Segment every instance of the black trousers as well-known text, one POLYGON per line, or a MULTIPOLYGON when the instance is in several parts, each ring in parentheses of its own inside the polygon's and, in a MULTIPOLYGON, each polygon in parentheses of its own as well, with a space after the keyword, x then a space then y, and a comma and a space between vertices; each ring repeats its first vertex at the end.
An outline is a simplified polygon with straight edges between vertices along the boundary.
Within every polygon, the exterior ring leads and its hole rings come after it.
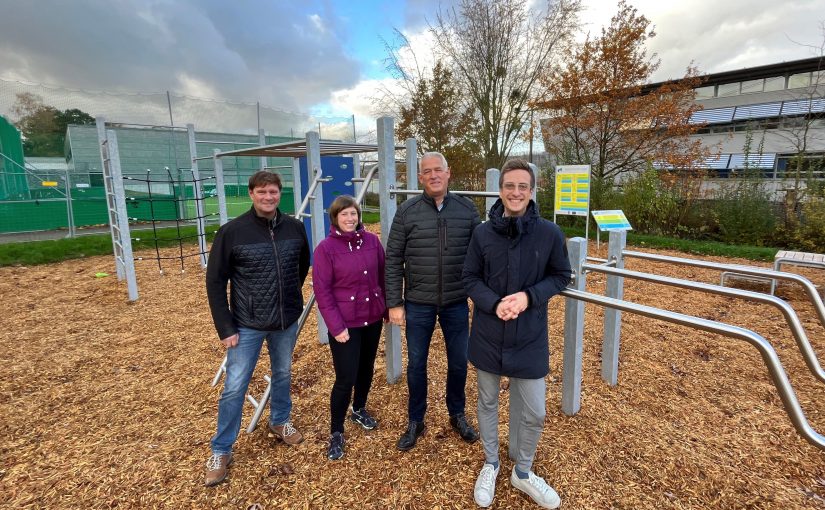
POLYGON ((353 408, 357 410, 365 407, 372 382, 376 355, 381 334, 383 328, 382 319, 366 326, 357 328, 349 328, 350 339, 344 343, 339 342, 329 333, 329 341, 336 378, 330 395, 331 427, 331 433, 338 432, 344 433, 344 423, 349 405, 352 399, 353 408))

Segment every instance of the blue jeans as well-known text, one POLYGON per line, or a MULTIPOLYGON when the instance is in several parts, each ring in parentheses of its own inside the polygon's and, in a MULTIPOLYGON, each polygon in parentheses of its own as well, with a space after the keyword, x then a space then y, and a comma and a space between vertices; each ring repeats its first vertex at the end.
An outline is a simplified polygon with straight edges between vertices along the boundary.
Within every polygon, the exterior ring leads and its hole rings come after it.
POLYGON ((222 394, 218 404, 217 432, 211 441, 211 449, 214 454, 229 454, 240 430, 242 411, 251 377, 258 360, 264 339, 266 339, 271 365, 270 422, 273 425, 280 425, 289 421, 292 405, 290 392, 292 355, 297 339, 297 321, 284 330, 264 331, 239 327, 239 340, 236 346, 227 350, 226 375, 222 394))
POLYGON ((427 406, 427 365, 429 350, 436 319, 441 327, 445 341, 448 369, 446 388, 446 403, 448 411, 451 416, 465 411, 465 386, 467 374, 469 328, 468 324, 469 312, 468 303, 464 302, 442 307, 405 302, 407 354, 408 358, 407 379, 409 393, 408 416, 410 421, 423 421, 427 406))

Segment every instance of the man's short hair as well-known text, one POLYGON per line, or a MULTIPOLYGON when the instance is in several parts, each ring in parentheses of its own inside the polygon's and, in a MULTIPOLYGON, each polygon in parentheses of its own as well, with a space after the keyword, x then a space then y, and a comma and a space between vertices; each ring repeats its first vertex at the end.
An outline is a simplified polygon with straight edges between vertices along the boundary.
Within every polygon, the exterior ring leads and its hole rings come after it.
POLYGON ((351 195, 340 195, 333 201, 328 210, 331 223, 334 227, 339 228, 337 217, 342 210, 352 207, 356 208, 359 224, 361 221, 361 209, 357 201, 351 195))
POLYGON ((264 187, 271 184, 276 185, 282 192, 282 182, 279 174, 271 172, 265 170, 261 170, 252 175, 249 179, 248 184, 248 188, 250 192, 259 187, 264 187))
POLYGON ((512 158, 505 163, 500 172, 499 183, 499 188, 501 188, 503 184, 505 174, 514 170, 525 170, 530 174, 531 184, 531 189, 535 188, 535 176, 529 162, 521 158, 512 158))
POLYGON ((432 151, 434 152, 425 152, 419 160, 418 165, 419 172, 422 168, 423 160, 429 158, 438 158, 441 160, 444 171, 448 168, 448 164, 446 159, 442 153, 432 151))

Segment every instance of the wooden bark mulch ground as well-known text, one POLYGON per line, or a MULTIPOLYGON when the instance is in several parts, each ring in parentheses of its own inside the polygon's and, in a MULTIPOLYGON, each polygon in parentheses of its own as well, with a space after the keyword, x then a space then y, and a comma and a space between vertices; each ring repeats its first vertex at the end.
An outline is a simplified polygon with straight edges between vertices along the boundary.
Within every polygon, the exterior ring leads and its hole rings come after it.
MULTIPOLYGON (((209 384, 223 356, 207 310, 202 271, 191 257, 183 274, 169 261, 162 277, 152 261, 138 262, 139 302, 127 303, 125 285, 115 280, 111 255, 36 267, 0 268, 0 339, 0 508, 246 508, 257 503, 260 508, 473 508, 473 483, 483 461, 481 444, 465 445, 450 429, 444 404, 446 363, 440 332, 434 339, 430 362, 428 431, 413 450, 402 454, 394 446, 407 421, 405 379, 392 386, 386 382, 382 343, 369 405, 381 426, 368 433, 348 422, 346 457, 337 463, 326 460, 329 396, 334 374, 327 346, 318 343, 313 312, 295 350, 293 376, 294 422, 308 439, 294 449, 275 443, 264 426, 239 436, 228 482, 211 489, 202 484, 220 389, 209 384), (105 271, 113 275, 98 279, 94 274, 105 271)), ((560 412, 563 299, 551 300, 551 374, 548 378, 547 420, 534 468, 560 492, 564 508, 730 508, 825 508, 825 454, 796 435, 757 351, 743 342, 625 313, 618 387, 610 388, 600 380, 601 308, 587 304, 581 413, 569 418, 560 412)), ((825 386, 810 374, 780 313, 767 306, 626 280, 626 299, 742 326, 759 332, 775 345, 812 428, 825 433, 825 386)), ((513 464, 506 458, 507 392, 503 390, 500 432, 503 464, 493 508, 535 508, 533 503, 510 487, 508 476, 513 464)), ((797 311, 821 360, 825 361, 825 332, 801 291, 784 285, 779 292, 797 311)), ((627 268, 714 283, 719 272, 628 259, 627 268)), ((467 411, 475 424, 475 375, 471 367, 467 384, 467 411)), ((263 355, 251 389, 257 397, 263 390, 268 361, 263 355)), ((603 292, 604 276, 589 274, 588 291, 603 292)), ((820 285, 825 284, 823 271, 799 270, 820 285)), ((246 406, 243 428, 253 412, 246 406)))

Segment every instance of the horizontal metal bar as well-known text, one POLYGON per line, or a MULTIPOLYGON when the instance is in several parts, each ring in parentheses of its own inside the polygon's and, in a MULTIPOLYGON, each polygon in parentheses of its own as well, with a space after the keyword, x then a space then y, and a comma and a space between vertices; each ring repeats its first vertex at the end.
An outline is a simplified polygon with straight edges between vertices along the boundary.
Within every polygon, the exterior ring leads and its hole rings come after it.
POLYGON ((250 402, 255 409, 258 409, 259 405, 258 401, 253 397, 249 394, 247 394, 246 397, 247 401, 250 402))
MULTIPOLYGON (((468 196, 496 197, 500 197, 498 192, 484 191, 460 190, 450 190, 450 192, 457 195, 468 196)), ((391 196, 395 194, 409 195, 420 194, 424 191, 420 190, 391 189, 389 192, 391 196)))
POLYGON ((242 145, 257 146, 260 144, 257 142, 244 142, 222 141, 199 140, 195 140, 195 143, 209 144, 228 145, 242 145))
POLYGON ((800 351, 808 368, 817 379, 825 383, 825 372, 822 368, 801 322, 793 307, 785 301, 772 295, 698 282, 647 273, 609 267, 598 265, 584 264, 582 268, 592 271, 654 283, 689 289, 734 298, 739 298, 771 305, 779 309, 791 330, 800 351))
POLYGON ((815 309, 821 325, 825 328, 825 306, 816 288, 812 282, 803 276, 793 273, 772 270, 750 266, 727 264, 701 260, 676 257, 625 250, 621 253, 626 257, 633 257, 643 259, 691 266, 765 277, 795 282, 802 285, 815 309))
POLYGON ((753 331, 723 323, 686 315, 626 301, 614 299, 586 292, 569 289, 565 289, 560 294, 566 297, 643 316, 681 325, 746 341, 759 351, 782 401, 786 412, 798 433, 810 443, 821 450, 825 450, 825 437, 814 430, 808 422, 776 352, 767 340, 753 331))

